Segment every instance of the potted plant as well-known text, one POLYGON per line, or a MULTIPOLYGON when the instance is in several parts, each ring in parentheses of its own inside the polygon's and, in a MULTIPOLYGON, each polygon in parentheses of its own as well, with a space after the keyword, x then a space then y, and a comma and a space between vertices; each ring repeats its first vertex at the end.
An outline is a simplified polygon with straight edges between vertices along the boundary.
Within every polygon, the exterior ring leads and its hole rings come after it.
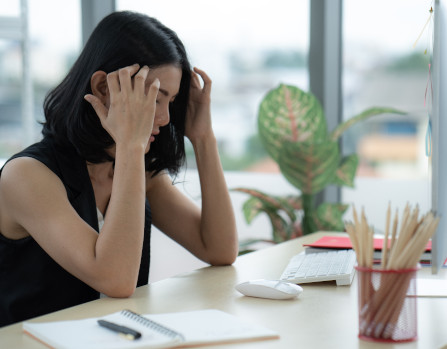
POLYGON ((357 153, 342 157, 339 147, 339 138, 348 128, 359 122, 376 115, 386 113, 404 114, 392 108, 371 108, 338 125, 334 130, 328 133, 325 115, 317 97, 294 86, 281 84, 277 87, 269 91, 260 104, 258 115, 258 130, 261 141, 268 154, 277 163, 282 174, 299 192, 285 197, 274 196, 258 190, 247 188, 236 188, 232 190, 249 194, 250 198, 243 205, 245 219, 249 225, 258 214, 265 213, 271 221, 273 242, 277 243, 319 230, 344 231, 343 216, 348 206, 347 204, 323 202, 317 206, 316 195, 329 185, 353 187, 358 163, 357 153))

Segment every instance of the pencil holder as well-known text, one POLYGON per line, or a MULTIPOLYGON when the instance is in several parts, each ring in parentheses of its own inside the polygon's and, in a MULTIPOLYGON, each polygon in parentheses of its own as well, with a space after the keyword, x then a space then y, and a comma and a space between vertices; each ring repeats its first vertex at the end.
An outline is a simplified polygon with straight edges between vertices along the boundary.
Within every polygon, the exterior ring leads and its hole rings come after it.
POLYGON ((416 286, 415 280, 417 268, 398 270, 388 270, 357 267, 358 287, 359 327, 359 338, 365 340, 377 342, 409 342, 417 339, 417 311, 416 286))

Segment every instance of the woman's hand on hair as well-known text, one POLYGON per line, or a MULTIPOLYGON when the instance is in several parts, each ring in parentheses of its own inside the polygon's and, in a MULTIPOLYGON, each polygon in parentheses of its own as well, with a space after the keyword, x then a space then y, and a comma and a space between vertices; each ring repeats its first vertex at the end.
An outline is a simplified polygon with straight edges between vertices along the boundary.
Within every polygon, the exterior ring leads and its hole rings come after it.
POLYGON ((191 83, 190 87, 188 109, 185 126, 185 135, 189 138, 191 142, 210 136, 214 136, 212 129, 210 105, 211 101, 211 88, 212 82, 208 75, 204 71, 196 68, 191 72, 191 83), (200 79, 202 79, 203 83, 203 88, 200 79))
POLYGON ((159 80, 155 78, 146 95, 145 88, 149 69, 146 65, 140 69, 138 64, 125 67, 106 75, 107 89, 107 100, 105 104, 97 97, 93 95, 86 95, 85 99, 91 104, 99 118, 103 127, 111 136, 117 144, 137 145, 147 146, 152 130, 155 112, 156 102, 159 86, 159 80))

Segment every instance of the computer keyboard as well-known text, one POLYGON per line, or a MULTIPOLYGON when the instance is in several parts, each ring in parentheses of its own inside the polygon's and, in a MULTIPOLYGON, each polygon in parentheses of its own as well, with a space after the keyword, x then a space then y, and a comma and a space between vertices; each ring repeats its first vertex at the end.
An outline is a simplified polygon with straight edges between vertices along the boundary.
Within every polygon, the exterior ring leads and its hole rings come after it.
POLYGON ((279 279, 297 284, 304 283, 318 282, 325 281, 336 281, 336 285, 351 285, 355 272, 356 256, 354 250, 336 250, 326 251, 322 252, 306 253, 304 251, 292 257, 279 279))

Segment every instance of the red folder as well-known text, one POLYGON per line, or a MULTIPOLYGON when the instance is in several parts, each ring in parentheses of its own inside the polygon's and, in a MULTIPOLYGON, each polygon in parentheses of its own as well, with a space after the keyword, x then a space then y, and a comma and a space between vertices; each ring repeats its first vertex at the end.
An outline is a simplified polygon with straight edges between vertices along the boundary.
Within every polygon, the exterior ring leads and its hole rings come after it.
MULTIPOLYGON (((327 235, 329 236, 324 236, 318 240, 313 243, 307 244, 303 244, 303 246, 311 247, 315 248, 334 249, 352 249, 352 244, 350 240, 349 236, 333 236, 327 235)), ((373 242, 375 250, 381 251, 383 246, 383 238, 374 238, 373 242)), ((427 244, 425 252, 431 252, 431 239, 427 244)), ((392 239, 388 239, 389 244, 392 239)))

